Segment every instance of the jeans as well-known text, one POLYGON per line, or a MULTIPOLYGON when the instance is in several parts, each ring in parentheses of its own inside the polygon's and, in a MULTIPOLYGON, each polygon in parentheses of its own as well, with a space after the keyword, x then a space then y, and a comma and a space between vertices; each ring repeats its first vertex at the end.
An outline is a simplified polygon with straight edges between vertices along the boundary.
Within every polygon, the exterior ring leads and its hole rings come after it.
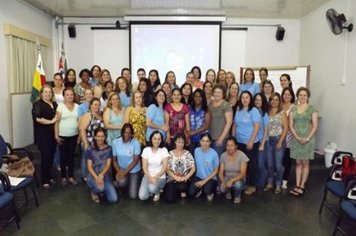
POLYGON ((256 186, 257 172, 257 167, 258 169, 257 162, 258 154, 259 142, 255 142, 257 143, 254 143, 252 148, 251 150, 247 150, 247 148, 246 144, 242 143, 238 143, 238 146, 240 150, 246 154, 249 159, 247 170, 247 184, 250 186, 254 187, 256 186))
POLYGON ((216 144, 216 140, 213 140, 211 145, 212 149, 214 149, 218 154, 219 159, 222 153, 223 154, 226 150, 226 139, 225 137, 224 141, 223 141, 221 146, 217 146, 216 144))
POLYGON ((122 179, 118 181, 117 180, 118 186, 119 188, 123 188, 127 186, 128 186, 128 192, 130 199, 136 199, 138 195, 139 183, 141 177, 141 173, 140 171, 135 173, 130 173, 127 175, 122 179))
POLYGON ((104 193, 104 195, 109 203, 116 203, 118 200, 118 196, 116 191, 113 185, 111 180, 105 180, 104 178, 104 188, 98 188, 97 184, 96 186, 96 182, 94 179, 90 174, 87 178, 87 182, 86 180, 87 185, 91 191, 97 194, 100 193, 104 193))
POLYGON ((220 185, 220 191, 223 193, 227 193, 225 192, 230 191, 232 190, 235 198, 236 197, 240 197, 242 192, 245 188, 245 182, 247 181, 243 180, 239 180, 235 182, 231 187, 232 188, 222 188, 224 187, 220 185))
POLYGON ((81 176, 83 179, 87 177, 88 175, 88 173, 86 161, 86 150, 84 150, 84 146, 82 142, 81 145, 82 154, 81 159, 81 176))
POLYGON ((189 187, 188 194, 192 197, 196 196, 196 195, 201 189, 204 194, 209 195, 215 192, 217 185, 217 180, 213 179, 211 179, 201 188, 196 187, 195 184, 197 182, 203 180, 197 177, 193 177, 193 178, 189 187))
POLYGON ((267 149, 266 151, 267 146, 267 142, 265 142, 264 149, 263 151, 258 151, 258 158, 257 163, 258 167, 257 180, 257 187, 263 187, 266 185, 267 171, 267 159, 266 155, 267 149))
POLYGON ((140 200, 146 200, 149 198, 150 194, 159 194, 161 189, 165 186, 166 180, 166 178, 159 178, 155 184, 150 183, 147 177, 145 175, 142 179, 141 184, 139 190, 138 196, 140 200))
POLYGON ((274 176, 275 174, 275 186, 280 187, 282 183, 283 171, 283 166, 282 164, 285 147, 285 142, 283 142, 282 147, 278 150, 276 149, 276 145, 279 139, 279 136, 270 136, 268 141, 267 144, 267 158, 268 178, 267 176, 268 183, 273 184, 274 176))

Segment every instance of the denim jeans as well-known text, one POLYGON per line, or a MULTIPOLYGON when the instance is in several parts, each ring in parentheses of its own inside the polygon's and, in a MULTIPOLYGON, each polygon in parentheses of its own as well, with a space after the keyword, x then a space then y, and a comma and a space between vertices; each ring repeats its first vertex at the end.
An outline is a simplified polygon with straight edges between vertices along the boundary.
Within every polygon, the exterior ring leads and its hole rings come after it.
POLYGON ((150 194, 159 194, 161 189, 165 186, 166 180, 166 178, 160 178, 158 179, 156 184, 154 184, 150 183, 147 177, 145 175, 142 179, 141 184, 139 190, 138 196, 140 200, 146 200, 149 198, 150 194))
POLYGON ((266 158, 267 150, 267 142, 269 141, 266 141, 264 146, 264 150, 262 151, 258 151, 258 157, 257 162, 258 166, 257 181, 257 187, 263 187, 266 185, 267 171, 267 156, 266 158))
POLYGON ((88 175, 88 173, 86 161, 86 150, 84 150, 84 146, 82 142, 81 145, 82 154, 81 161, 81 176, 82 178, 86 178, 88 175))
POLYGON ((283 163, 282 165, 285 146, 285 142, 283 141, 282 147, 278 150, 276 149, 276 145, 279 139, 279 136, 270 136, 268 141, 267 144, 267 163, 268 175, 267 179, 268 183, 273 184, 273 180, 275 181, 275 185, 278 187, 281 186, 282 182, 283 172, 283 163), (274 175, 275 175, 275 179, 274 180, 274 175))
POLYGON ((104 180, 104 188, 98 188, 98 185, 97 187, 96 182, 93 177, 89 175, 87 178, 87 182, 86 180, 87 185, 91 191, 97 194, 102 193, 104 193, 104 195, 109 203, 116 203, 118 200, 118 196, 116 191, 113 185, 111 180, 104 180))
POLYGON ((233 191, 234 197, 240 197, 242 192, 245 188, 245 182, 247 181, 243 180, 239 180, 235 182, 231 187, 232 188, 223 188, 220 184, 220 190, 222 193, 226 193, 228 191, 233 191))
POLYGON ((139 183, 141 177, 141 173, 140 171, 135 173, 130 173, 127 175, 122 179, 118 181, 117 180, 118 186, 119 188, 123 188, 127 186, 128 186, 128 192, 130 199, 136 199, 138 195, 139 183))

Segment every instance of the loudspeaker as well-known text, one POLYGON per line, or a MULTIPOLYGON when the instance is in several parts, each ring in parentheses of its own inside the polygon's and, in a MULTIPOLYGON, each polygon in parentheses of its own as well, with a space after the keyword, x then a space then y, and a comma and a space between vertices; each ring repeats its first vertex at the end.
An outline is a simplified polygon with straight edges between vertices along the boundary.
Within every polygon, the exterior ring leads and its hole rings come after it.
POLYGON ((280 26, 278 26, 276 33, 276 40, 281 41, 283 40, 285 32, 285 28, 280 26))
POLYGON ((74 24, 70 24, 69 26, 68 24, 68 29, 69 37, 71 38, 75 38, 76 36, 76 29, 74 24))

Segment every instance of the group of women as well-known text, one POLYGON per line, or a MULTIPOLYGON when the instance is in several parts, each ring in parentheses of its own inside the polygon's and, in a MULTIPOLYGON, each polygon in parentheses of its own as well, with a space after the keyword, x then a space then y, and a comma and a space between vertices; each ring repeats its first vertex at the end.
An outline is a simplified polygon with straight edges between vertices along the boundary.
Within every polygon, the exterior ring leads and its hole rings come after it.
POLYGON ((241 193, 248 195, 255 193, 260 188, 266 191, 273 189, 276 194, 287 188, 287 183, 291 167, 291 158, 296 160, 296 186, 290 189, 290 193, 296 196, 303 196, 309 172, 309 160, 314 158, 315 134, 317 127, 317 113, 315 108, 309 104, 310 90, 304 87, 299 88, 295 96, 292 86, 292 82, 288 74, 281 75, 280 80, 282 90, 281 94, 274 91, 273 83, 267 79, 269 73, 265 67, 259 71, 261 84, 255 83, 255 75, 253 70, 249 68, 245 70, 241 85, 237 82, 233 73, 219 70, 217 74, 210 68, 206 73, 205 83, 201 79, 201 69, 195 65, 186 76, 186 81, 180 88, 176 83, 174 71, 168 71, 162 84, 157 70, 150 70, 146 79, 146 71, 142 67, 136 72, 140 83, 132 84, 129 68, 122 69, 121 75, 113 82, 110 72, 95 65, 91 70, 83 69, 79 74, 81 82, 76 84, 76 72, 72 69, 67 70, 64 79, 60 73, 54 74, 54 87, 47 85, 42 88, 41 97, 33 106, 36 142, 42 155, 41 169, 43 186, 48 189, 53 182, 52 167, 55 150, 58 144, 60 156, 61 184, 77 184, 74 175, 74 156, 76 144, 81 143, 82 153, 81 174, 90 189, 93 201, 99 202, 101 194, 110 202, 115 202, 119 199, 115 188, 128 189, 129 198, 145 200, 152 196, 154 201, 158 201, 163 189, 166 202, 174 202, 179 197, 198 197, 204 194, 209 201, 213 200, 215 192, 224 192, 227 199, 232 199, 236 203, 241 202, 241 193))

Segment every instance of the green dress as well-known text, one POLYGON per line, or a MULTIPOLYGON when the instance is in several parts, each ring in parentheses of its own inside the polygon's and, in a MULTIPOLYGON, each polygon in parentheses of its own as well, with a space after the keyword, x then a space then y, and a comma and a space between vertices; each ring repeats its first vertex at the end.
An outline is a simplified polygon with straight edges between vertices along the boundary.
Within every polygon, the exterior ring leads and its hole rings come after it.
MULTIPOLYGON (((291 113, 293 114, 293 124, 295 131, 300 138, 306 138, 309 134, 312 128, 312 114, 317 111, 314 106, 308 105, 307 109, 303 112, 299 114, 297 106, 293 106, 291 109, 291 113)), ((291 149, 291 158, 298 160, 310 160, 314 159, 315 141, 314 135, 310 140, 310 141, 302 145, 294 138, 292 139, 291 146, 290 151, 291 149)))

